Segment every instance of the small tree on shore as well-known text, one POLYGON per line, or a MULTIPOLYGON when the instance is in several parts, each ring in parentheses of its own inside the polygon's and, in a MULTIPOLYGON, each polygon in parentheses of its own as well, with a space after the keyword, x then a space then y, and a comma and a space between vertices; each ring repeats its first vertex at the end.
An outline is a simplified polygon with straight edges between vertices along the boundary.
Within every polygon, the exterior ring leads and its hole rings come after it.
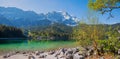
POLYGON ((104 25, 98 24, 98 19, 96 18, 91 18, 87 19, 93 22, 90 22, 93 24, 87 24, 83 23, 78 25, 73 32, 73 36, 76 41, 79 42, 80 45, 84 47, 91 46, 91 44, 94 48, 95 55, 96 53, 97 55, 99 51, 98 50, 98 40, 100 40, 104 39, 105 34, 104 29, 104 25))

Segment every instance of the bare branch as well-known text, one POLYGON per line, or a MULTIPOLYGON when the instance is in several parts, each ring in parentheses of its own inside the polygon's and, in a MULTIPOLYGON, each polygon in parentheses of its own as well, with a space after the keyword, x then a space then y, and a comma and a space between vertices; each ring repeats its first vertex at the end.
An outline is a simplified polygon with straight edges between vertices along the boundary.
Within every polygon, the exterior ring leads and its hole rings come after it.
POLYGON ((106 6, 108 7, 105 7, 101 9, 101 13, 102 15, 106 13, 109 13, 109 17, 106 19, 114 18, 113 14, 112 16, 112 11, 115 9, 119 9, 120 7, 120 6, 113 6, 115 7, 111 6, 106 6))

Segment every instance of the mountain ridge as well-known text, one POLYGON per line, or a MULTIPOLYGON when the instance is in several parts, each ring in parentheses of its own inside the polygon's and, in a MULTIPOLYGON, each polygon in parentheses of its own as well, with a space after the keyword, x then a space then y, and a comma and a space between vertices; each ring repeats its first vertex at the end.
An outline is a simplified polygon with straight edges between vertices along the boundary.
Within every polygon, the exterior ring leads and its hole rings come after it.
MULTIPOLYGON (((32 11, 25 11, 21 9, 14 7, 0 7, 0 17, 2 15, 3 16, 13 24, 12 25, 12 26, 21 27, 33 26, 37 26, 50 25, 54 23, 59 23, 64 24, 70 26, 76 26, 78 22, 78 18, 76 17, 71 16, 71 15, 66 12, 60 11, 55 11, 49 12, 45 14, 43 13, 37 14, 36 12, 32 11)), ((11 25, 11 24, 7 24, 7 25, 11 25)))

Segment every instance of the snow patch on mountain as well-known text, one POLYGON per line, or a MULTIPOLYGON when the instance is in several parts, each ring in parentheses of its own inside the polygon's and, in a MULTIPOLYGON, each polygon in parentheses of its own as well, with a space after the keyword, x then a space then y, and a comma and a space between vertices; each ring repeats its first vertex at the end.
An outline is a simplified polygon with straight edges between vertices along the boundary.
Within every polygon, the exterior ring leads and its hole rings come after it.
MULTIPOLYGON (((55 23, 59 23, 64 24, 69 26, 73 26, 77 25, 77 24, 79 21, 80 20, 76 17, 72 16, 68 13, 64 11, 54 11, 46 13, 47 14, 42 13, 38 14, 33 11, 25 11, 17 8, 11 7, 6 8, 4 7, 0 7, 0 14, 4 16, 5 18, 14 23, 20 24, 23 23, 21 24, 25 23, 25 25, 39 25, 45 23, 43 24, 47 23, 45 24, 50 24, 51 22, 51 24, 55 23)), ((23 24, 22 26, 24 26, 23 24)))

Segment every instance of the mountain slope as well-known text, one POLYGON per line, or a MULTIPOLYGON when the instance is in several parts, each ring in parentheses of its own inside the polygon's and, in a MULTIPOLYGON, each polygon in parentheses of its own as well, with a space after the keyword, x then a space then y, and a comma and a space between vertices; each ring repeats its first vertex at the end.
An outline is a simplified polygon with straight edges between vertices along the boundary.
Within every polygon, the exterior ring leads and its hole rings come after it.
MULTIPOLYGON (((6 7, 0 7, 0 13, 1 15, 0 16, 5 18, 6 20, 7 18, 9 23, 9 20, 12 24, 13 25, 11 26, 21 27, 36 26, 50 25, 54 23, 59 23, 71 26, 76 25, 77 25, 78 19, 77 18, 70 15, 66 12, 60 12, 52 11, 54 12, 49 12, 45 14, 42 13, 38 14, 33 11, 25 11, 14 7, 10 7, 4 8, 6 7)), ((5 24, 6 26, 6 23, 1 23, 0 24, 5 24)), ((3 20, 3 19, 0 19, 0 22, 3 20)), ((7 23, 7 25, 11 25, 11 24, 7 23)))
POLYGON ((13 24, 9 21, 9 20, 4 17, 5 16, 0 15, 0 24, 11 25, 13 24))

